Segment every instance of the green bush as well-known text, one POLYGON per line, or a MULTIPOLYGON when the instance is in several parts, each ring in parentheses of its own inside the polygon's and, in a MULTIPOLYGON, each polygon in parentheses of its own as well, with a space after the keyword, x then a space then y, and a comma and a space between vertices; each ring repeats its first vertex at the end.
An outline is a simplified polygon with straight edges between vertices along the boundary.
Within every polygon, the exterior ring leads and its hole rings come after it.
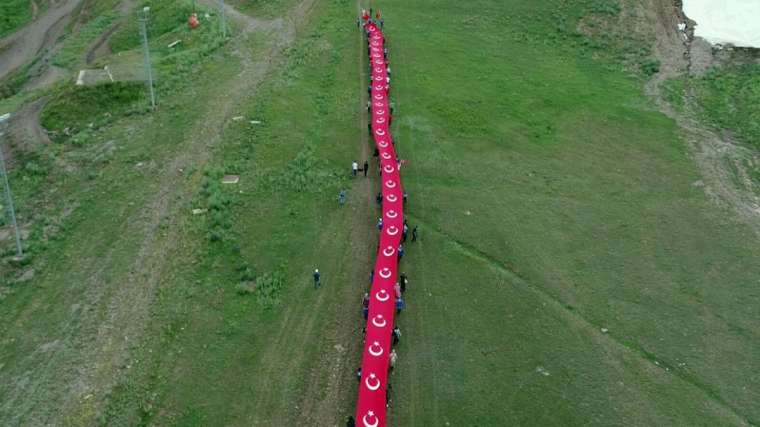
POLYGON ((272 307, 279 304, 281 292, 284 286, 285 276, 282 268, 270 273, 265 273, 257 278, 255 286, 255 293, 258 303, 265 307, 272 307))
POLYGON ((0 3, 0 38, 12 32, 27 22, 31 19, 31 5, 29 0, 3 0, 0 3))
POLYGON ((659 60, 652 58, 648 58, 641 63, 641 70, 645 76, 651 76, 659 72, 661 64, 659 60))
POLYGON ((110 122, 114 116, 120 115, 130 111, 135 112, 144 111, 146 107, 145 87, 142 83, 128 82, 113 82, 91 86, 72 86, 62 89, 46 106, 43 111, 41 120, 44 127, 53 133, 54 138, 62 140, 77 133, 86 128, 97 128, 110 122))
POLYGON ((285 168, 281 173, 276 173, 268 174, 266 186, 271 190, 291 191, 300 192, 314 192, 318 193, 326 191, 332 191, 339 185, 342 180, 340 172, 334 170, 330 170, 324 161, 321 161, 316 157, 313 146, 307 145, 304 149, 299 152, 293 160, 285 168))

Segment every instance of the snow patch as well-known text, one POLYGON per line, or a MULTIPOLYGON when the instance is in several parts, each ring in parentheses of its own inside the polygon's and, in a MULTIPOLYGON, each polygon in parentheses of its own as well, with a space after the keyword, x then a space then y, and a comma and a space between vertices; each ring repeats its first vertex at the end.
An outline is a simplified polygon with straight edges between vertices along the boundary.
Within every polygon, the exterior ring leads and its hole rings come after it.
POLYGON ((697 23, 695 35, 703 38, 714 44, 723 44, 730 43, 736 46, 760 48, 760 0, 684 0, 683 9, 685 14, 697 23))

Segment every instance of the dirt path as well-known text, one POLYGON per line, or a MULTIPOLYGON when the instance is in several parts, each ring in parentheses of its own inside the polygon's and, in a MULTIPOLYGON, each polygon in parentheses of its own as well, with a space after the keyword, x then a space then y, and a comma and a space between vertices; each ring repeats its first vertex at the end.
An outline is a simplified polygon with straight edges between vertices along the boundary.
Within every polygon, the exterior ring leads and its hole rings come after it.
POLYGON ((92 64, 98 58, 111 54, 111 51, 108 43, 112 35, 124 24, 125 20, 129 18, 129 12, 134 8, 136 4, 135 0, 123 0, 119 6, 119 10, 121 18, 109 28, 94 42, 90 45, 85 56, 85 63, 88 65, 92 64))
MULTIPOLYGON (((40 124, 40 115, 43 108, 49 100, 49 97, 43 97, 25 105, 22 109, 12 116, 9 128, 10 139, 14 149, 9 151, 19 150, 26 151, 30 150, 39 144, 49 144, 50 140, 47 134, 40 124)), ((8 163, 12 164, 12 160, 8 163)))
MULTIPOLYGON (((367 78, 364 38, 361 32, 357 30, 358 50, 358 97, 359 108, 358 123, 360 132, 358 161, 365 159, 370 162, 368 178, 359 177, 349 191, 350 202, 346 207, 351 209, 349 226, 350 252, 345 254, 351 268, 348 275, 357 286, 342 288, 341 294, 333 296, 344 304, 334 304, 330 318, 336 319, 328 328, 325 342, 331 344, 336 351, 323 353, 317 363, 312 367, 300 407, 304 408, 297 425, 341 425, 347 416, 352 414, 356 391, 356 380, 352 374, 361 362, 362 339, 361 334, 363 320, 354 314, 358 309, 364 287, 368 280, 367 274, 372 267, 373 257, 377 236, 372 225, 376 215, 372 189, 378 185, 374 159, 370 155, 369 137, 366 131, 368 120, 366 112, 367 95, 365 90, 367 78), (358 308, 346 315, 346 306, 358 308)), ((357 17, 361 10, 361 0, 356 3, 357 17)))
POLYGON ((70 20, 72 14, 83 0, 61 0, 50 5, 43 15, 25 26, 20 30, 0 40, 0 81, 15 70, 31 61, 39 52, 52 46, 59 37, 70 20))
POLYGON ((6 166, 9 169, 13 169, 17 166, 15 160, 15 153, 21 151, 29 151, 40 144, 49 144, 50 140, 46 131, 40 126, 40 116, 42 109, 49 99, 49 97, 44 97, 27 104, 20 110, 12 116, 7 126, 7 137, 0 141, 4 147, 6 166))
POLYGON ((85 64, 90 65, 98 58, 111 54, 111 51, 108 42, 113 34, 121 27, 122 23, 121 21, 117 21, 108 29, 94 42, 89 47, 85 56, 85 64))

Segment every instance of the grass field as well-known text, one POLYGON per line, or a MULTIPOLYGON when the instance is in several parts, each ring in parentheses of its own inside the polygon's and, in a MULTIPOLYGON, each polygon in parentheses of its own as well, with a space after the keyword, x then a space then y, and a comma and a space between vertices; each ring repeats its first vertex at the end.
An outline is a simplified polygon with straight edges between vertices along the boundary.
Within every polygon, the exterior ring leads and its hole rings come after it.
POLYGON ((703 119, 722 129, 733 130, 743 140, 760 147, 760 113, 756 107, 760 98, 760 65, 739 65, 726 67, 714 70, 701 77, 691 79, 692 88, 703 119))
MULTIPOLYGON (((232 2, 265 22, 221 45, 212 32, 193 35, 186 52, 167 52, 164 44, 181 34, 184 17, 157 9, 156 66, 160 74, 158 112, 133 107, 146 95, 130 84, 75 91, 57 88, 44 118, 59 131, 71 123, 76 134, 22 158, 12 176, 31 255, 28 266, 0 266, 0 425, 337 425, 353 411, 361 338, 360 298, 365 289, 375 245, 377 177, 350 179, 350 161, 371 159, 362 97, 366 89, 365 48, 354 23, 358 9, 370 4, 345 0, 232 2), (314 291, 310 274, 314 267, 322 271, 323 287, 314 291), (234 187, 218 183, 223 174, 241 175, 234 187), (339 189, 348 188, 348 205, 337 205, 339 189), (105 108, 113 114, 85 121, 105 108)), ((700 177, 675 126, 643 94, 644 74, 623 67, 615 42, 597 43, 575 33, 579 18, 617 13, 615 1, 385 1, 371 3, 383 10, 390 53, 397 148, 408 163, 402 170, 411 225, 419 224, 421 240, 410 245, 401 267, 410 277, 406 311, 398 318, 403 334, 392 384, 391 425, 503 426, 510 425, 744 425, 760 423, 758 291, 760 246, 730 210, 714 206, 698 184, 700 177)), ((134 30, 115 34, 115 51, 128 55, 135 47, 134 30)))
POLYGON ((29 0, 5 0, 0 6, 0 38, 1 38, 19 28, 32 19, 32 8, 29 0))
MULTIPOLYGON (((557 2, 507 3, 408 3, 384 2, 393 59, 401 152, 411 163, 404 176, 412 198, 411 215, 424 231, 423 249, 410 251, 410 276, 423 283, 422 293, 410 296, 410 319, 401 320, 414 341, 409 347, 413 357, 402 356, 398 388, 397 423, 427 425, 446 418, 454 425, 497 425, 504 419, 521 424, 673 424, 696 425, 740 424, 759 420, 758 391, 750 378, 756 366, 756 321, 750 313, 759 296, 754 286, 760 273, 752 261, 760 251, 749 230, 736 223, 731 213, 713 206, 696 183, 700 178, 677 135, 673 123, 658 113, 642 95, 639 83, 569 49, 567 43, 514 42, 502 36, 513 20, 562 7, 557 2)), ((533 34, 552 33, 539 17, 526 30, 533 34)))

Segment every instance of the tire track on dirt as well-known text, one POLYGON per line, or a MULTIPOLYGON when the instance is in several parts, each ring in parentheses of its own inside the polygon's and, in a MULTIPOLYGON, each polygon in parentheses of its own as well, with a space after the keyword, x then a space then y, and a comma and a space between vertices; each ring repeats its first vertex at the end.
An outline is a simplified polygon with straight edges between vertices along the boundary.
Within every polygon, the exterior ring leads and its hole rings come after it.
POLYGON ((44 14, 14 33, 0 40, 0 81, 20 67, 29 62, 42 50, 53 45, 61 34, 64 28, 71 18, 72 14, 83 0, 67 0, 50 5, 44 14))

